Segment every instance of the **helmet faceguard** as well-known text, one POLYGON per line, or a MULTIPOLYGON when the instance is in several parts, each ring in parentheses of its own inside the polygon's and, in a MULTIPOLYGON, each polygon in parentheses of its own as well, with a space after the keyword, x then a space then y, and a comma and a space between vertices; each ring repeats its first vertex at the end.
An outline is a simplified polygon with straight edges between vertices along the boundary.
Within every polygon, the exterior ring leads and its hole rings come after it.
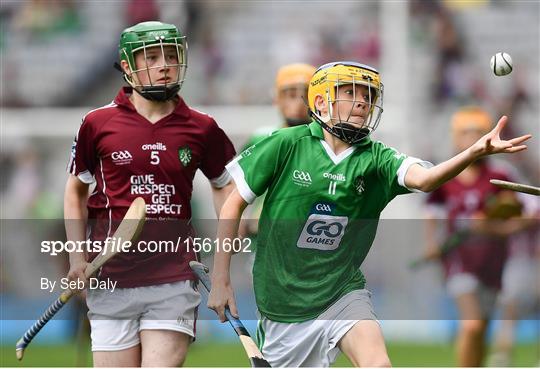
POLYGON ((349 144, 355 144, 367 137, 376 129, 379 123, 383 109, 383 85, 380 81, 379 72, 371 67, 354 62, 341 61, 323 65, 319 68, 311 79, 308 91, 308 100, 311 116, 327 131, 341 140, 349 144), (361 127, 351 124, 351 117, 356 103, 366 105, 367 112, 361 127), (324 117, 315 106, 315 96, 321 96, 327 101, 328 112, 324 117), (338 98, 338 88, 345 85, 352 85, 352 98, 338 98), (363 100, 357 94, 357 85, 366 87, 367 93, 363 100), (340 104, 333 104, 345 101, 352 103, 350 109, 340 109, 340 104))
POLYGON ((121 35, 119 50, 120 59, 125 61, 129 64, 130 73, 123 72, 124 78, 129 85, 142 96, 148 100, 161 102, 169 100, 175 97, 183 84, 187 67, 187 44, 184 37, 174 25, 153 21, 140 23, 124 30, 121 35), (148 65, 147 53, 150 48, 159 48, 161 55, 164 64, 153 66, 148 65), (165 82, 159 84, 153 83, 150 77, 150 70, 165 68, 165 82), (171 64, 167 64, 166 49, 173 48, 176 55, 176 63, 171 64), (142 84, 137 82, 133 75, 139 75, 146 72, 150 84, 142 84), (144 53, 144 57, 145 65, 137 67, 135 60, 135 54, 140 52, 144 53), (176 68, 177 71, 167 76, 168 70, 176 68))

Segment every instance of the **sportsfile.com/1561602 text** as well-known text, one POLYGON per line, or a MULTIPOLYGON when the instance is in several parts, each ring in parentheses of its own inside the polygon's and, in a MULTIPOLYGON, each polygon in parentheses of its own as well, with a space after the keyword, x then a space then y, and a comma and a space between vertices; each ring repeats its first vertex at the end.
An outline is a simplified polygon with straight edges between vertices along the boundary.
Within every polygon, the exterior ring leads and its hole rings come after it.
POLYGON ((54 256, 64 252, 77 252, 100 253, 104 254, 110 252, 149 252, 153 253, 164 252, 178 252, 182 248, 189 252, 204 252, 219 251, 239 253, 251 253, 251 239, 247 238, 237 238, 231 239, 227 238, 222 240, 209 238, 191 237, 183 238, 179 237, 176 241, 168 240, 140 240, 134 244, 130 241, 114 237, 109 237, 104 240, 63 241, 55 240, 46 240, 42 241, 40 251, 48 254, 54 256))

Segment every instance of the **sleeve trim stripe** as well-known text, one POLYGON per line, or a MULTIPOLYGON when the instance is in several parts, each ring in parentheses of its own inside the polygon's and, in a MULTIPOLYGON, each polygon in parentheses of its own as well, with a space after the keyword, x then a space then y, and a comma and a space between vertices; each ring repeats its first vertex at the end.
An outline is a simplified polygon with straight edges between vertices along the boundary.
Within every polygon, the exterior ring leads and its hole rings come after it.
POLYGON ((76 166, 75 159, 73 155, 70 155, 70 160, 68 164, 68 168, 67 169, 69 173, 74 174, 75 174, 76 166))
POLYGON ((403 187, 407 188, 409 191, 422 193, 423 191, 411 188, 408 188, 405 184, 405 177, 408 170, 413 164, 418 164, 425 168, 429 168, 433 167, 433 164, 427 161, 422 160, 414 157, 407 157, 402 163, 399 168, 397 172, 398 180, 398 184, 403 187))
MULTIPOLYGON (((79 173, 77 176, 82 182, 86 184, 90 184, 94 182, 94 178, 92 174, 87 170, 86 171, 79 173)), ((74 172, 71 174, 75 174, 74 172)))
POLYGON ((104 109, 117 107, 117 105, 113 100, 112 102, 108 104, 101 107, 96 108, 89 111, 85 114, 83 118, 83 123, 84 121, 88 115, 96 111, 104 109))
POLYGON ((106 199, 106 203, 105 208, 108 209, 109 217, 109 224, 108 228, 107 237, 110 237, 112 224, 112 208, 110 207, 110 203, 109 198, 106 193, 106 183, 104 173, 103 166, 101 158, 100 159, 100 167, 102 179, 103 186, 102 191, 106 199))
POLYGON ((222 188, 226 186, 232 179, 231 175, 229 173, 225 168, 221 175, 215 178, 211 179, 210 178, 210 182, 214 188, 222 188))
POLYGON ((236 184, 238 190, 243 199, 249 204, 253 202, 257 196, 253 192, 246 181, 244 173, 241 167, 238 162, 241 157, 242 156, 238 156, 238 157, 228 164, 227 163, 226 169, 230 174, 233 178, 236 184))

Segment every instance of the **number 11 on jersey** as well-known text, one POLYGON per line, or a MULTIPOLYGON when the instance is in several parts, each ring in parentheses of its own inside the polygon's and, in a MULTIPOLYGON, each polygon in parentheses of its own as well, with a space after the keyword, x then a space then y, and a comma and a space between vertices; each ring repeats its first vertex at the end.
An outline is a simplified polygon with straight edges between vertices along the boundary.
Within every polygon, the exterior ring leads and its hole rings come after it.
POLYGON ((329 183, 328 192, 331 195, 335 195, 336 193, 336 189, 337 183, 336 181, 332 181, 329 183))

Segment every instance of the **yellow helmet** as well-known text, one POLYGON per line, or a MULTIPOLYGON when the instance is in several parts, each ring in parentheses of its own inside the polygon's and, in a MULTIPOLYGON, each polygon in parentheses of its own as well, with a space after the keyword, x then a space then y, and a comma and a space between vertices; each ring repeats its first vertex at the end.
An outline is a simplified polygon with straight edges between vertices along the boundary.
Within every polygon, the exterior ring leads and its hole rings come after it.
POLYGON ((316 70, 314 66, 308 64, 300 63, 293 64, 289 64, 282 67, 278 70, 275 83, 276 89, 278 91, 288 86, 302 84, 307 86, 316 70))
MULTIPOLYGON (((350 144, 356 143, 368 136, 375 130, 380 120, 383 109, 383 88, 378 71, 370 66, 350 61, 339 61, 326 64, 318 68, 311 80, 308 89, 308 102, 311 114, 316 121, 325 129, 332 134, 344 141, 350 144), (337 87, 346 84, 356 84, 368 87, 369 95, 369 112, 361 128, 357 128, 349 124, 347 120, 341 120, 341 117, 332 119, 332 104, 336 102, 336 95, 337 87), (323 117, 315 106, 315 98, 319 95, 326 99, 328 105, 329 113, 329 117, 323 117), (334 124, 330 126, 326 123, 330 121, 334 124)), ((357 99, 353 95, 353 101, 357 99)))

